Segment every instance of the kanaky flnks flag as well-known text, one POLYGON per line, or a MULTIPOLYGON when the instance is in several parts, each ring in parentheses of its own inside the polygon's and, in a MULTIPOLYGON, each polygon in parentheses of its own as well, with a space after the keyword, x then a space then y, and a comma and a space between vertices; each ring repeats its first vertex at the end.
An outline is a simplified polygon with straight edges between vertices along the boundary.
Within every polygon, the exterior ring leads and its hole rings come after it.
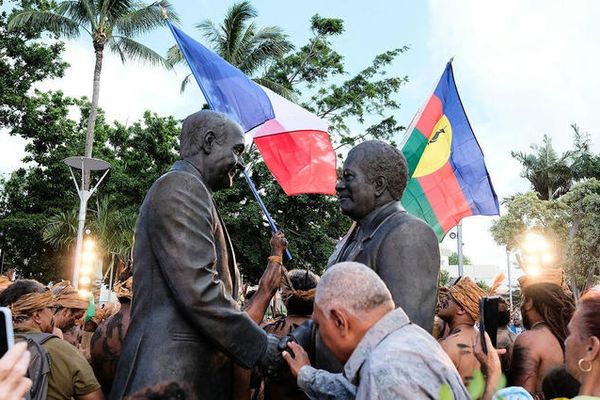
POLYGON ((306 193, 335 194, 336 172, 336 156, 330 141, 327 122, 297 105, 252 81, 238 69, 169 23, 170 28, 210 108, 226 114, 241 125, 246 132, 250 132, 267 166, 287 195, 306 193))
POLYGON ((498 200, 485 164, 482 151, 475 137, 466 115, 455 84, 451 62, 449 62, 433 94, 422 111, 416 116, 408 131, 402 150, 408 165, 409 181, 401 202, 408 212, 425 220, 434 230, 440 239, 464 217, 475 215, 499 215, 498 200))

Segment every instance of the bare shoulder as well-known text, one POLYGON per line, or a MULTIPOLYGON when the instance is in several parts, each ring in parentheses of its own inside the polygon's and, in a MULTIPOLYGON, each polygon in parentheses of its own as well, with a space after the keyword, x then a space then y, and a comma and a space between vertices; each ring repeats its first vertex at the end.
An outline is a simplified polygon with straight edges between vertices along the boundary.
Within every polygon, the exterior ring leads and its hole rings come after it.
POLYGON ((519 345, 522 346, 527 346, 529 347, 535 345, 538 340, 539 340, 539 336, 534 332, 525 330, 516 337, 515 342, 515 346, 519 345))

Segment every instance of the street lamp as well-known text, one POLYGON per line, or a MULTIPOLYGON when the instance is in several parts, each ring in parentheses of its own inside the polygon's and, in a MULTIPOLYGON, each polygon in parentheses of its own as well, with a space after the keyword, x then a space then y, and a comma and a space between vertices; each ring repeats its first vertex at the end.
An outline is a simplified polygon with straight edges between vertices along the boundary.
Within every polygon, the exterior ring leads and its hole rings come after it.
POLYGON ((451 239, 457 239, 458 273, 459 278, 464 275, 463 258, 463 246, 464 244, 462 240, 462 220, 456 225, 456 233, 452 231, 449 235, 451 239))
POLYGON ((69 166, 70 173, 78 193, 80 199, 80 203, 78 221, 78 226, 74 266, 72 278, 72 283, 75 288, 78 288, 79 280, 79 272, 82 262, 82 255, 83 233, 85 223, 87 207, 87 203, 89 199, 95 192, 100 184, 108 174, 111 165, 105 161, 88 157, 77 156, 66 158, 63 162, 69 166), (104 172, 94 187, 90 188, 90 177, 92 171, 104 172), (81 184, 79 184, 73 171, 75 169, 81 170, 81 184))
MULTIPOLYGON (((81 260, 79 274, 79 280, 74 282, 75 287, 78 287, 82 297, 88 298, 91 290, 91 276, 94 270, 94 264, 96 263, 97 257, 95 250, 95 241, 88 235, 83 242, 83 249, 81 255, 81 260)), ((90 234, 90 230, 86 230, 86 235, 90 234)))
POLYGON ((554 262, 555 258, 552 244, 544 234, 534 230, 530 230, 523 235, 523 240, 519 246, 519 255, 518 259, 527 274, 531 276, 538 276, 542 271, 542 269, 547 267, 554 262))

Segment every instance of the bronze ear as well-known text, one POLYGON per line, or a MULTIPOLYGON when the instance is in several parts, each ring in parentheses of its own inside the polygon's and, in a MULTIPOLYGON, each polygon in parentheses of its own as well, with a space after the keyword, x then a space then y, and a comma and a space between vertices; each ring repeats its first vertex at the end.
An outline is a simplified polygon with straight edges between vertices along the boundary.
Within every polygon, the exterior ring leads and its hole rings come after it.
POLYGON ((375 195, 378 197, 382 195, 385 191, 387 188, 387 182, 385 178, 386 177, 380 176, 375 179, 375 195))
POLYGON ((213 144, 216 138, 215 133, 211 130, 205 131, 203 143, 202 147, 205 153, 208 154, 212 151, 213 144))

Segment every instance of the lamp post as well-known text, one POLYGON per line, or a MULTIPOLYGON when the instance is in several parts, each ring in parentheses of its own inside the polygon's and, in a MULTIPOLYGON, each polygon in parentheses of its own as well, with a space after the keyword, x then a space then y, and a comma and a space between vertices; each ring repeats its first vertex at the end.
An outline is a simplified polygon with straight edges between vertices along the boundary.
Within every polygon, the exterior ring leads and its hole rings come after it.
POLYGON ((512 287, 511 270, 510 255, 510 251, 508 247, 506 247, 507 265, 507 277, 508 281, 509 297, 510 312, 512 313, 513 307, 513 296, 512 287))
POLYGON ((72 278, 72 284, 74 288, 78 288, 79 280, 79 271, 81 264, 81 260, 84 228, 87 209, 87 203, 89 199, 95 192, 100 184, 108 174, 110 168, 110 164, 103 160, 80 156, 66 158, 63 162, 69 166, 70 173, 76 188, 80 201, 78 220, 78 227, 75 254, 74 266, 72 278), (92 171, 104 172, 94 187, 90 188, 90 179, 92 171), (81 170, 81 184, 79 184, 73 171, 75 169, 81 170))
POLYGON ((458 269, 458 276, 460 277, 464 275, 463 258, 463 246, 464 244, 462 240, 462 221, 457 224, 456 229, 456 233, 452 231, 449 235, 451 239, 457 239, 457 247, 458 269))

